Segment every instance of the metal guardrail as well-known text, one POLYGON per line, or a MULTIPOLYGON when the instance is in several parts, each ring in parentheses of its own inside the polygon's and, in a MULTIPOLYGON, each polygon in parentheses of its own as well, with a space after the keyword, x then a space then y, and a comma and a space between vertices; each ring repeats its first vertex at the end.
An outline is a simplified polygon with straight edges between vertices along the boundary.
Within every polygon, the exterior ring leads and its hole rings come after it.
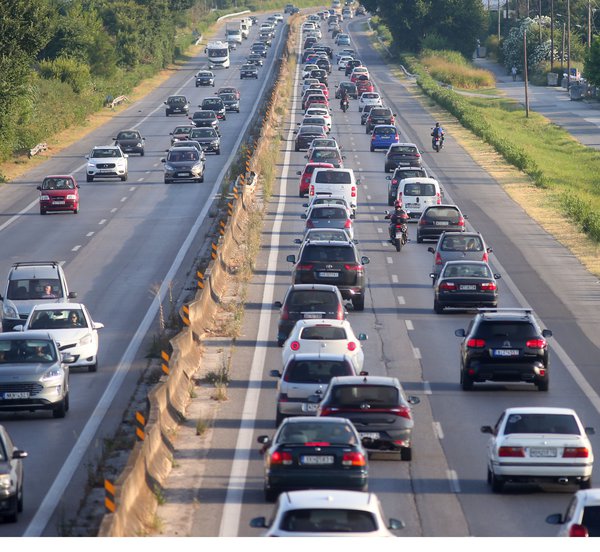
POLYGON ((129 103, 129 100, 127 96, 123 95, 121 95, 108 102, 106 105, 112 109, 117 105, 125 101, 129 103))
POLYGON ((218 18, 217 21, 218 22, 219 22, 227 18, 234 17, 245 14, 250 13, 251 13, 251 10, 245 10, 243 11, 225 15, 218 18))
POLYGON ((46 142, 44 142, 38 144, 34 147, 29 150, 29 155, 28 153, 29 158, 30 158, 43 151, 45 151, 49 148, 46 142))

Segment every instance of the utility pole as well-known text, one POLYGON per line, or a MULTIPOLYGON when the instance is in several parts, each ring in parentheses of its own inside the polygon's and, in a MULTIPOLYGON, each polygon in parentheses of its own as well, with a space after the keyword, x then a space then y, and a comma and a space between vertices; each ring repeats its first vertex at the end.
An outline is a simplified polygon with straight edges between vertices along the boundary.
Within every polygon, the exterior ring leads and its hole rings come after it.
POLYGON ((500 42, 501 36, 501 15, 500 0, 498 0, 497 9, 498 13, 497 28, 498 42, 500 42))
POLYGON ((567 0, 567 91, 571 90, 570 89, 570 81, 571 73, 570 69, 571 53, 571 19, 570 4, 570 0, 567 0))
POLYGON ((524 76, 525 98, 525 103, 526 117, 529 118, 529 111, 528 88, 528 74, 527 51, 527 31, 525 28, 524 33, 524 76))
POLYGON ((541 0, 538 0, 538 18, 539 36, 539 40, 540 46, 542 43, 542 24, 541 20, 542 14, 541 0))
POLYGON ((554 58, 554 0, 551 0, 551 61, 550 59, 551 65, 551 72, 553 72, 554 58))
POLYGON ((587 43, 588 49, 591 48, 592 28, 592 22, 591 24, 592 15, 591 0, 588 0, 588 38, 587 43))

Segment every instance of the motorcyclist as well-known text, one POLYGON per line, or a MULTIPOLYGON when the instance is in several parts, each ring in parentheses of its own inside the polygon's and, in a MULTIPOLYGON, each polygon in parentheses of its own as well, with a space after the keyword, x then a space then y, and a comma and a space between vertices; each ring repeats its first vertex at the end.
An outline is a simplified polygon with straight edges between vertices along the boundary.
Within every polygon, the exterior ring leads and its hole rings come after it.
POLYGON ((389 229, 390 241, 393 241, 396 234, 396 225, 401 225, 402 227, 403 240, 405 244, 407 240, 407 223, 409 219, 408 213, 403 209, 403 205, 401 200, 397 199, 394 204, 394 212, 386 215, 384 219, 389 219, 390 221, 389 229))
POLYGON ((341 92, 340 99, 340 109, 344 110, 344 106, 348 107, 349 103, 349 98, 347 90, 344 87, 341 92))
POLYGON ((443 146, 444 138, 444 131, 439 122, 436 122, 435 126, 432 131, 431 135, 433 138, 432 142, 434 142, 438 137, 440 140, 440 146, 443 146))

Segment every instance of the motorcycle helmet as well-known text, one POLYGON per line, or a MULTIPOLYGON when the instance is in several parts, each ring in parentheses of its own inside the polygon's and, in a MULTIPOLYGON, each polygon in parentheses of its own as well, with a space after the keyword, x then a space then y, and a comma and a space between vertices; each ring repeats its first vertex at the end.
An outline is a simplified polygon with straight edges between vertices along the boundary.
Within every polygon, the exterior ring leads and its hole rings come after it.
POLYGON ((437 127, 440 127, 440 123, 438 122, 437 121, 435 126, 437 127))
POLYGON ((397 199, 394 204, 394 208, 397 209, 402 209, 403 205, 402 200, 398 199, 397 199))

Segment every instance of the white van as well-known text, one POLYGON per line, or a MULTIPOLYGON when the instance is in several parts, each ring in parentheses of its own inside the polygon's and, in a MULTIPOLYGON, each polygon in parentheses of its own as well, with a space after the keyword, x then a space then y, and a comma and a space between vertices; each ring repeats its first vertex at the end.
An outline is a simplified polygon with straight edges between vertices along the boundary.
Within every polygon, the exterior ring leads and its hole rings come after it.
POLYGON ((413 178, 405 178, 400 181, 396 199, 400 199, 403 203, 403 208, 408 213, 411 218, 419 218, 424 210, 431 205, 438 205, 442 203, 442 190, 437 180, 431 178, 415 177, 413 178))
POLYGON ((359 181, 356 180, 354 173, 352 169, 334 168, 316 168, 313 172, 309 187, 309 198, 312 202, 313 197, 341 197, 345 198, 355 216, 358 202, 358 187, 359 181))

